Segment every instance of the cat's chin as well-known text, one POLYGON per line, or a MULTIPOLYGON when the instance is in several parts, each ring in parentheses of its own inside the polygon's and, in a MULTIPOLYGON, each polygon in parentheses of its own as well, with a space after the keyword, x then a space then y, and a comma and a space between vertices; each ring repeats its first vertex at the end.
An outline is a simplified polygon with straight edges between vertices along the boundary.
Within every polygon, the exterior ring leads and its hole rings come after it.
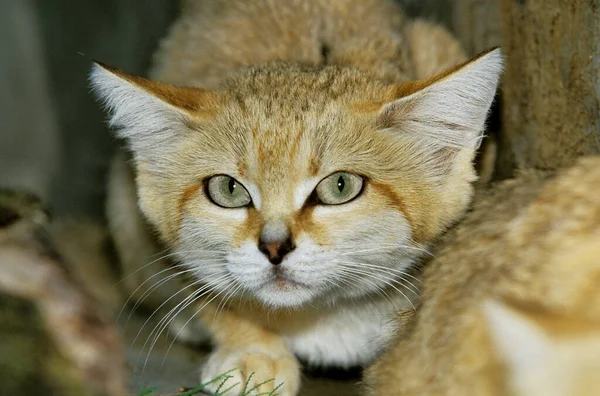
POLYGON ((300 307, 309 303, 315 299, 317 293, 310 286, 290 280, 285 279, 275 279, 263 285, 253 293, 256 299, 265 305, 275 308, 289 308, 300 307))

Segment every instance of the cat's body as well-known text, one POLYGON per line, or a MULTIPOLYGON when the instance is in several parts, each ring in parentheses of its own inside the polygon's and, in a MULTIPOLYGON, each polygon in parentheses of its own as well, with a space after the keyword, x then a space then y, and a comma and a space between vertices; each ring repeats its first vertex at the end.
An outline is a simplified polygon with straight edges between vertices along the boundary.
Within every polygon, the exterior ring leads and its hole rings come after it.
MULTIPOLYGON (((416 83, 464 60, 459 44, 439 26, 406 20, 394 3, 383 0, 248 1, 190 1, 160 49, 151 76, 160 82, 197 88, 184 88, 152 82, 106 67, 95 67, 92 83, 113 113, 112 120, 132 151, 137 184, 122 157, 113 166, 109 196, 109 220, 121 256, 132 288, 158 273, 155 266, 143 267, 167 246, 193 282, 193 298, 208 293, 191 307, 210 329, 217 347, 203 371, 205 380, 237 366, 236 380, 243 383, 253 371, 252 383, 271 378, 283 383, 283 394, 295 394, 299 386, 299 367, 294 354, 313 365, 346 367, 366 364, 374 358, 380 340, 390 335, 385 319, 392 312, 411 309, 417 291, 409 271, 425 255, 427 246, 463 214, 471 198, 474 175, 472 163, 502 65, 498 50, 453 70, 416 83), (150 235, 146 221, 158 232, 160 244, 150 235), (137 201, 143 215, 135 209, 137 201)), ((155 296, 156 305, 168 299, 173 292, 155 296)))
POLYGON ((366 382, 373 395, 450 395, 583 396, 600 394, 600 386, 600 255, 600 158, 587 158, 552 179, 548 173, 529 171, 517 178, 482 192, 475 200, 473 211, 454 229, 445 236, 440 250, 423 272, 422 306, 402 329, 389 349, 366 374, 366 382))

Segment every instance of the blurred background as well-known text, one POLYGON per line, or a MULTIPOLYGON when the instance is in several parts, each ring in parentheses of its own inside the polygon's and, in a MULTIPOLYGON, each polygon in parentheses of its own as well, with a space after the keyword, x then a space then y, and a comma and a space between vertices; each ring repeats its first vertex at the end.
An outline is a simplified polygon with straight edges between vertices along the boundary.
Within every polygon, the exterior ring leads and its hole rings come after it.
MULTIPOLYGON (((180 11, 180 0, 0 0, 0 232, 0 395, 54 394, 49 389, 70 389, 70 395, 123 394, 125 387, 134 393, 148 381, 172 392, 180 384, 195 384, 199 355, 175 346, 166 365, 160 361, 168 344, 158 347, 159 362, 152 362, 145 378, 127 378, 125 361, 135 361, 130 349, 127 353, 121 339, 131 340, 135 334, 116 327, 114 312, 104 308, 123 306, 113 279, 124 276, 109 268, 116 261, 103 248, 108 239, 103 225, 106 176, 109 160, 120 144, 105 125, 105 113, 91 95, 87 77, 93 59, 144 77, 158 43, 180 11), (49 222, 45 205, 56 219, 76 219, 66 234, 55 228, 61 221, 49 222), (29 192, 37 196, 11 192, 2 189, 29 192)), ((600 0, 397 0, 409 15, 439 22, 454 33, 471 56, 500 44, 506 57, 505 73, 489 124, 489 142, 495 142, 487 163, 488 177, 509 178, 517 168, 560 169, 573 163, 580 156, 600 153, 600 0)), ((356 387, 351 381, 342 393, 338 384, 316 382, 310 386, 329 388, 332 394, 352 395, 356 387)))
POLYGON ((102 0, 0 0, 0 116, 4 124, 0 136, 0 185, 25 188, 36 193, 49 203, 56 214, 84 214, 101 217, 106 167, 114 143, 103 122, 105 116, 90 94, 87 76, 91 58, 143 75, 148 67, 152 53, 178 11, 178 2, 173 0, 102 0))

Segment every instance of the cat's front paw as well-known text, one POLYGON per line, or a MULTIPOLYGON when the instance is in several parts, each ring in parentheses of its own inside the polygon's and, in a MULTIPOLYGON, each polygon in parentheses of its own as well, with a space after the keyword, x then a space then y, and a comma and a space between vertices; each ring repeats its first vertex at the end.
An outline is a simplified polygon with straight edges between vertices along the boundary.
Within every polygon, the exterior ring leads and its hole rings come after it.
POLYGON ((288 396, 295 396, 298 392, 300 385, 300 366, 295 357, 287 351, 268 351, 257 348, 255 349, 237 350, 217 349, 209 358, 202 370, 201 379, 202 383, 208 382, 225 373, 230 376, 222 386, 223 379, 212 382, 207 388, 214 392, 220 387, 220 392, 235 385, 226 395, 246 395, 267 394, 273 390, 273 395, 288 396))

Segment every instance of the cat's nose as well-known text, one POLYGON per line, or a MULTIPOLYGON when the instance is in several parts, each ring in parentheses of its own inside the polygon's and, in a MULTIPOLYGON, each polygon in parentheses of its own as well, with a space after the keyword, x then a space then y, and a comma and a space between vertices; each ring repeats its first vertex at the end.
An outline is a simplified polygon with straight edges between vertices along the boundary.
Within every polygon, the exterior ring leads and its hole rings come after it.
POLYGON ((283 219, 275 219, 266 222, 261 231, 258 243, 258 248, 269 260, 272 264, 277 265, 281 263, 285 255, 295 249, 295 246, 292 239, 289 227, 283 219))
POLYGON ((267 243, 259 242, 259 251, 266 255, 269 260, 273 265, 277 265, 281 263, 285 255, 295 249, 295 245, 293 243, 290 238, 289 238, 282 243, 274 242, 267 243))

